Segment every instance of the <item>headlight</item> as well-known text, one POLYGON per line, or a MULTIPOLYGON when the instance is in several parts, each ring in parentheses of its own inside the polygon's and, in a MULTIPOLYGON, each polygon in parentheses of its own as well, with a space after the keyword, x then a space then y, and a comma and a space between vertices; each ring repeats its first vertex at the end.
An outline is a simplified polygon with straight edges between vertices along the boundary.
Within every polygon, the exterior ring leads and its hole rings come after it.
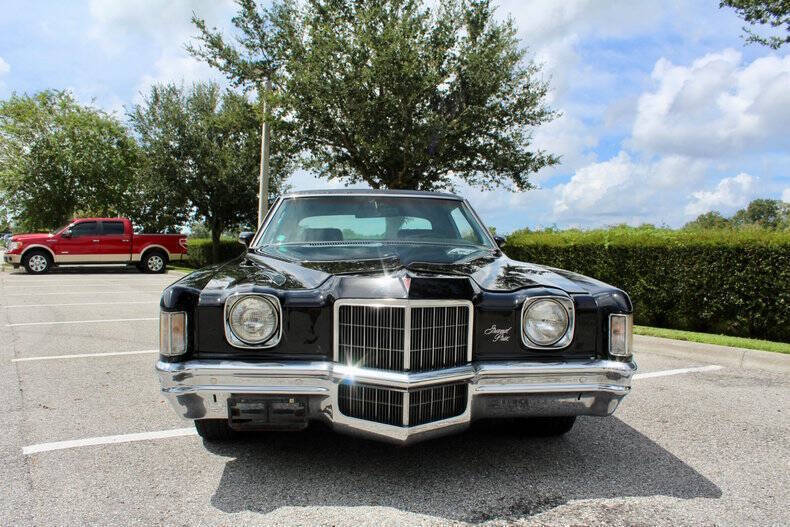
POLYGON ((633 353, 633 315, 619 314, 611 314, 609 318, 609 353, 614 356, 619 357, 630 357, 633 353))
POLYGON ((267 295, 243 295, 236 297, 231 297, 226 303, 225 313, 226 321, 226 335, 230 343, 238 347, 273 346, 279 339, 280 318, 279 301, 274 297, 267 295))
POLYGON ((573 302, 569 299, 560 297, 554 298, 541 297, 541 298, 528 298, 525 302, 522 312, 522 335, 524 343, 529 347, 558 349, 567 346, 573 338, 573 302))
POLYGON ((187 348, 186 317, 186 312, 166 312, 162 311, 160 314, 160 354, 166 356, 177 356, 185 353, 187 348))
POLYGON ((16 250, 22 246, 21 242, 11 241, 8 246, 8 251, 14 251, 16 250))

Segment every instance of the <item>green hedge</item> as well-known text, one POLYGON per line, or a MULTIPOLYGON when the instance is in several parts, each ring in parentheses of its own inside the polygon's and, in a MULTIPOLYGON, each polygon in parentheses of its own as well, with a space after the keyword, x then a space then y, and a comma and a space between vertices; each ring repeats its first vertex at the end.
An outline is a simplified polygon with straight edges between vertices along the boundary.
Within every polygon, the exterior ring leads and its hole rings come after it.
MULTIPOLYGON (((187 240, 188 254, 188 259, 185 263, 191 267, 200 268, 212 264, 212 244, 211 239, 197 238, 190 238, 187 240)), ((245 248, 239 241, 231 238, 224 238, 220 240, 219 256, 221 262, 229 260, 244 252, 245 248)))
POLYGON ((635 306, 635 322, 641 325, 716 333, 790 342, 790 232, 751 231, 676 231, 652 228, 613 228, 608 230, 543 232, 517 232, 508 237, 504 250, 511 258, 575 271, 614 285, 628 292, 635 306))

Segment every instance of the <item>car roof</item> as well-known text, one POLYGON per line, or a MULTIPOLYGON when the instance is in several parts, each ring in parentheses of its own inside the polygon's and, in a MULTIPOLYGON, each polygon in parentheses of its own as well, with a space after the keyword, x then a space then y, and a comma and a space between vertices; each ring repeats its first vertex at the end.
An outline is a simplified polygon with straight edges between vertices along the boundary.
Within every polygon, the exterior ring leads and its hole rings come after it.
POLYGON ((463 198, 455 194, 438 192, 410 190, 403 190, 393 189, 389 190, 377 189, 325 189, 321 190, 305 190, 288 192, 282 195, 283 198, 305 197, 316 196, 358 196, 363 195, 397 197, 413 197, 434 198, 458 200, 463 200, 463 198))

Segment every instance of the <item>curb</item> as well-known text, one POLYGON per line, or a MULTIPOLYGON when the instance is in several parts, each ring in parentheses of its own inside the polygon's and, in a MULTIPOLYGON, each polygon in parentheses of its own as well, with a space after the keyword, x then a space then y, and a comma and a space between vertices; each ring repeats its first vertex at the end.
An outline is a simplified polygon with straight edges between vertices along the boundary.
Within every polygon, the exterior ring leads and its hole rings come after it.
POLYGON ((640 351, 680 358, 693 358, 712 362, 729 367, 749 369, 758 369, 781 373, 790 373, 790 355, 780 353, 732 347, 639 335, 634 335, 634 345, 637 356, 640 351))

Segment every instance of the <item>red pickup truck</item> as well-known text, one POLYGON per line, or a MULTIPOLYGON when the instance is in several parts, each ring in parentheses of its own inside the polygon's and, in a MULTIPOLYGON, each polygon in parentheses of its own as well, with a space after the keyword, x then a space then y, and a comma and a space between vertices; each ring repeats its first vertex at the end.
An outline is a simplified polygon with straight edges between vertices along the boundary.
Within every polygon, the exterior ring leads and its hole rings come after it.
POLYGON ((74 220, 50 234, 25 234, 13 236, 3 259, 15 268, 22 266, 31 274, 45 273, 56 265, 136 264, 143 272, 158 273, 164 272, 168 262, 183 260, 187 252, 186 236, 179 234, 135 234, 130 220, 125 218, 83 218, 74 220))

